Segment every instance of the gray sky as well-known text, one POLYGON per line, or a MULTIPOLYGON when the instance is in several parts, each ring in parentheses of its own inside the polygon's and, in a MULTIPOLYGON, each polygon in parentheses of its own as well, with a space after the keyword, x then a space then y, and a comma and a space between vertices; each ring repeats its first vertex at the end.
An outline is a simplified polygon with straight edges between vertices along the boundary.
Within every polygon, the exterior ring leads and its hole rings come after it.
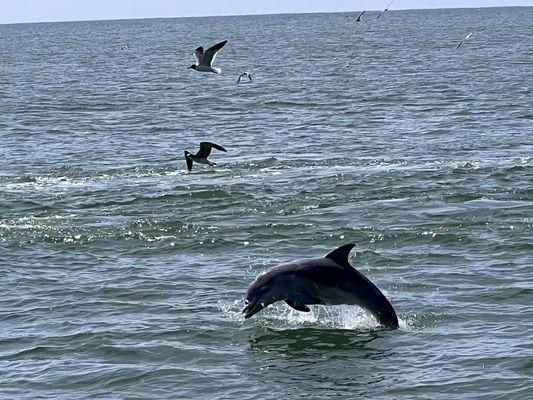
MULTIPOLYGON (((0 0, 0 24, 8 23, 50 21, 90 20, 194 16, 217 15, 256 14, 306 12, 318 12, 353 11, 366 9, 371 10, 383 8, 391 0, 225 0, 0 0)), ((471 7, 507 6, 533 6, 533 0, 395 0, 390 9, 448 8, 471 7)))

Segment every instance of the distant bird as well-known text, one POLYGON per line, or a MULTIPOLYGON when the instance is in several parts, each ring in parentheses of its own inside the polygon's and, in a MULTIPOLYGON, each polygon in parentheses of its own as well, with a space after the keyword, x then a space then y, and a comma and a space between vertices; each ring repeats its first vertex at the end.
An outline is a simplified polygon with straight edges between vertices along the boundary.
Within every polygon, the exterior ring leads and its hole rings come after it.
POLYGON ((377 19, 379 19, 382 15, 383 14, 387 11, 394 1, 395 0, 391 0, 388 4, 383 11, 380 12, 376 18, 377 19))
POLYGON ((212 64, 219 50, 223 48, 227 42, 227 40, 225 40, 211 47, 204 52, 203 47, 199 47, 195 50, 193 54, 196 60, 196 64, 191 65, 188 69, 192 69, 201 72, 211 72, 219 74, 221 72, 221 68, 213 67, 212 64))
POLYGON ((241 83, 240 82, 241 78, 248 78, 251 83, 252 81, 252 77, 250 73, 248 72, 244 72, 238 77, 237 84, 241 83))
MULTIPOLYGON (((365 10, 360 14, 359 14, 357 18, 355 20, 355 22, 361 22, 361 19, 362 15, 367 11, 365 10)), ((347 16, 345 17, 349 20, 353 20, 355 17, 351 16, 347 16)))
MULTIPOLYGON (((472 32, 467 33, 463 39, 457 46, 456 49, 458 49, 466 40, 470 39, 475 31, 470 31, 472 32)), ((486 29, 486 27, 483 27, 483 28, 476 30, 478 31, 482 31, 486 29)))
POLYGON ((120 50, 121 48, 121 50, 125 50, 129 49, 129 47, 126 43, 125 45, 121 46, 120 50))
POLYGON ((347 61, 347 63, 345 67, 345 68, 349 68, 350 66, 351 61, 355 59, 355 53, 351 53, 347 61))
POLYGON ((212 148, 222 151, 226 152, 226 150, 221 146, 214 143, 208 142, 200 142, 200 150, 195 154, 193 154, 188 151, 184 152, 187 165, 187 169, 190 171, 192 170, 193 162, 204 164, 211 166, 218 165, 214 162, 207 159, 211 153, 212 148))
POLYGON ((463 42, 467 40, 472 36, 473 32, 468 32, 470 33, 466 34, 463 40, 459 42, 459 43, 456 48, 457 50, 463 43, 463 42))

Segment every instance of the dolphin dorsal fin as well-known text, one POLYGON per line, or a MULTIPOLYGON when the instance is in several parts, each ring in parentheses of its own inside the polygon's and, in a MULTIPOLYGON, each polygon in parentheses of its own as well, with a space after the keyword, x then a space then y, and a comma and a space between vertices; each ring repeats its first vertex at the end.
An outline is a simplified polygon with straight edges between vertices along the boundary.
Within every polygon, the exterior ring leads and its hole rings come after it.
POLYGON ((351 250, 356 244, 351 243, 340 246, 323 257, 328 258, 334 261, 340 265, 347 267, 351 267, 348 260, 348 257, 351 250))

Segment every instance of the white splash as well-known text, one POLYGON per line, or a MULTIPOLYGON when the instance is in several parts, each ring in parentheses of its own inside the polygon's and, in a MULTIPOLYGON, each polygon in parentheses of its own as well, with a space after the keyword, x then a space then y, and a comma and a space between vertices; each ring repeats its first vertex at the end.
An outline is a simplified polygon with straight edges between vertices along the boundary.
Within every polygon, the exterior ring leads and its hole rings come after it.
MULTIPOLYGON (((329 306, 310 306, 311 311, 305 313, 294 310, 286 305, 281 301, 267 307, 253 317, 257 323, 272 328, 291 329, 309 327, 349 330, 367 331, 380 330, 380 325, 373 316, 359 307, 347 305, 329 306)), ((245 320, 240 311, 244 306, 244 298, 230 302, 219 301, 218 305, 224 315, 237 323, 244 324, 245 320)), ((399 317, 400 330, 409 330, 409 322, 399 317)))

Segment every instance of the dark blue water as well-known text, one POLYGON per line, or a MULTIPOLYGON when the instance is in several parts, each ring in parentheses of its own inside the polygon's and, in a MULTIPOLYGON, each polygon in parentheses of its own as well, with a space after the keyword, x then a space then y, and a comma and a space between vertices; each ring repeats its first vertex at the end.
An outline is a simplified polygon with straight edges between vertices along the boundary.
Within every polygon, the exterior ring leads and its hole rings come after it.
POLYGON ((533 96, 533 8, 486 9, 389 12, 376 21, 371 12, 357 25, 342 14, 289 15, 11 25, 0 25, 0 397, 28 399, 116 398, 275 399, 282 398, 527 399, 532 391, 533 205, 533 96), (385 292, 400 316, 401 330, 383 331, 371 316, 354 306, 314 307, 305 315, 278 303, 245 322, 240 314, 247 286, 262 269, 296 258, 318 257, 347 242, 357 243, 349 261, 385 292), (215 60, 223 74, 202 74, 186 69, 193 61, 192 50, 226 39, 230 41, 215 60), (212 154, 216 168, 198 165, 188 174, 182 151, 195 151, 202 139, 222 144, 229 152, 212 154), (254 83, 235 85, 239 73, 251 70, 254 83), (471 29, 476 31, 457 51, 456 46, 471 29), (357 57, 345 68, 350 52, 357 57))

